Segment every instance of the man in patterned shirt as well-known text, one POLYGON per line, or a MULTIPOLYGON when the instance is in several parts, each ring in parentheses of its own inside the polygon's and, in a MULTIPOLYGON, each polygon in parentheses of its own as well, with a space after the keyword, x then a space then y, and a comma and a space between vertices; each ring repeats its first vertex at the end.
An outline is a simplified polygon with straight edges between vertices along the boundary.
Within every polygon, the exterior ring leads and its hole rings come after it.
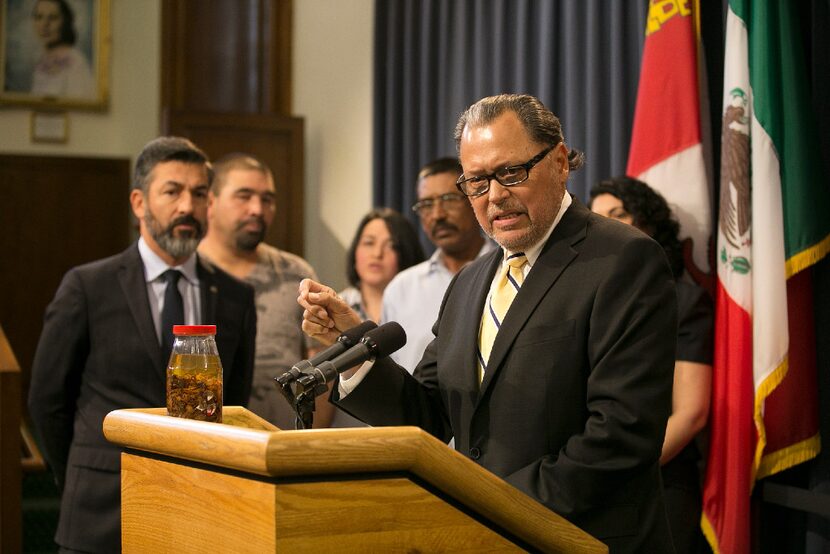
MULTIPOLYGON (((314 278, 315 272, 304 259, 262 242, 276 212, 276 198, 273 174, 264 163, 248 154, 233 153, 214 163, 215 177, 209 194, 208 215, 208 231, 199 247, 199 253, 221 268, 254 287, 257 316, 256 355, 252 390, 248 408, 282 429, 295 429, 295 415, 290 405, 276 389, 273 380, 297 362, 310 356, 312 345, 301 331, 302 311, 296 301, 299 282, 306 277, 314 278)), ((325 397, 321 395, 316 403, 314 427, 328 427, 335 411, 325 397)))

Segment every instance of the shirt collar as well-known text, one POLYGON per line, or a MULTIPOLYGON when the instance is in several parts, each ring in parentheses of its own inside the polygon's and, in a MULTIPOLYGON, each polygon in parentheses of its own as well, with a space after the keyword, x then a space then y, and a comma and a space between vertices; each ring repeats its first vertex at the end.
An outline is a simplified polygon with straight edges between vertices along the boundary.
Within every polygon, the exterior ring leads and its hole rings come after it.
MULTIPOLYGON (((437 271, 440 266, 446 268, 446 266, 443 262, 443 257, 440 249, 436 249, 428 260, 429 264, 429 272, 437 271)), ((485 236, 484 243, 475 258, 478 258, 491 251, 495 246, 492 240, 486 237, 485 236)))
MULTIPOLYGON (((145 270, 145 277, 147 282, 152 282, 158 279, 162 273, 171 267, 154 252, 152 250, 142 236, 138 241, 138 248, 145 270)), ((196 267, 197 260, 195 255, 191 255, 183 264, 173 267, 179 270, 188 281, 194 285, 198 283, 198 279, 196 267)))
POLYGON ((437 270, 441 266, 443 266, 442 257, 442 253, 440 249, 436 249, 433 253, 428 260, 429 264, 429 271, 432 272, 437 270))
MULTIPOLYGON (((534 265, 540 254, 542 249, 550 237, 553 231, 563 216, 565 212, 571 205, 573 201, 569 193, 565 190, 559 210, 552 224, 543 237, 536 243, 524 252, 530 267, 534 265)), ((503 260, 514 253, 503 249, 503 260)))

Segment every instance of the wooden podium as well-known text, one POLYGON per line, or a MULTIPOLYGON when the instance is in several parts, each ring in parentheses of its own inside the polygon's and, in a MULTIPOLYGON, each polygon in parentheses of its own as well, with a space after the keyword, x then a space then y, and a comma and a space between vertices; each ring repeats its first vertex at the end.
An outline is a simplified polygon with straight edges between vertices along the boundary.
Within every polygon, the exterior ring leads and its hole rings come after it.
POLYGON ((348 552, 529 551, 583 553, 608 552, 604 545, 526 495, 416 427, 399 427, 281 431, 242 407, 225 407, 223 425, 169 417, 164 408, 115 410, 106 416, 103 426, 107 440, 122 446, 122 552, 348 552))

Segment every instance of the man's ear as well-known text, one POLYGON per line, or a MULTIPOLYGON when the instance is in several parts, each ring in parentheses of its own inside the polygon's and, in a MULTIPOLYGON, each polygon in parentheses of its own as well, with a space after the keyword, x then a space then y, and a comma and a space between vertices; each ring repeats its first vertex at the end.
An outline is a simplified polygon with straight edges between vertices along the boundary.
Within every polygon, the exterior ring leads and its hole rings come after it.
POLYGON ((568 150, 564 143, 560 142, 554 149, 553 152, 554 166, 561 176, 567 178, 569 171, 568 150))
POLYGON ((216 200, 216 195, 212 189, 208 191, 207 202, 207 216, 209 220, 212 216, 213 208, 215 204, 216 200))
POLYGON ((569 170, 568 155, 568 150, 564 143, 561 142, 555 147, 554 152, 555 154, 554 159, 556 160, 557 166, 565 170, 569 170))
POLYGON ((143 220, 146 208, 144 194, 139 188, 131 190, 129 199, 131 207, 133 213, 139 221, 143 220))

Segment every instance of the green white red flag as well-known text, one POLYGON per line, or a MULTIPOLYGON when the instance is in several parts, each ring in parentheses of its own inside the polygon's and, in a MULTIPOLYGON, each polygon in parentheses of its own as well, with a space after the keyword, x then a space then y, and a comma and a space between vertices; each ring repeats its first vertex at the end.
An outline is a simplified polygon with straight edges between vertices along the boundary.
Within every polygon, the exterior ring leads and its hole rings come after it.
POLYGON ((707 252, 711 233, 710 187, 705 163, 701 127, 700 78, 698 8, 696 1, 670 2, 652 0, 649 7, 636 108, 626 173, 643 181, 663 195, 681 224, 681 238, 692 237, 695 264, 702 272, 709 269, 707 252))
POLYGON ((702 527, 714 553, 750 553, 750 496, 756 480, 810 459, 819 452, 814 324, 810 267, 830 250, 830 200, 813 129, 805 62, 800 43, 795 4, 785 0, 730 0, 726 23, 719 219, 716 257, 717 281, 712 410, 710 417, 710 445, 704 489, 702 527))

